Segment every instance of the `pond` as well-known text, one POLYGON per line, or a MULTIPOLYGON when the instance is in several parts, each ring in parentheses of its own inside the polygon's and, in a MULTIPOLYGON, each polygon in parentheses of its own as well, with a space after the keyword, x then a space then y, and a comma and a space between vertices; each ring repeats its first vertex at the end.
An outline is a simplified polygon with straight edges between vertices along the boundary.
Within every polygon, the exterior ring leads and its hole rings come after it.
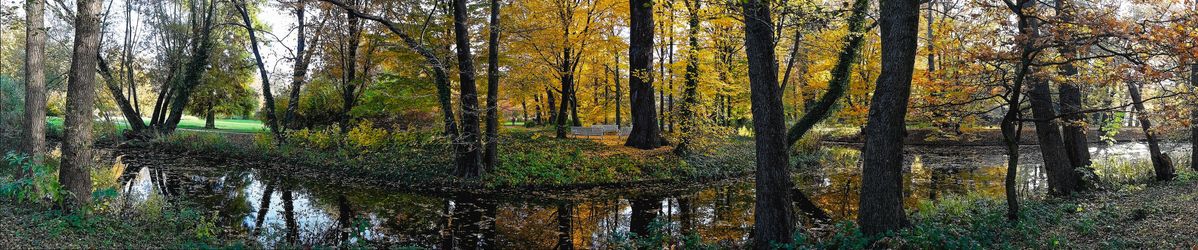
MULTIPOLYGON (((576 195, 549 195, 525 194, 508 197, 489 197, 378 189, 320 181, 300 181, 280 173, 213 159, 170 160, 139 158, 131 154, 120 158, 127 168, 120 178, 120 203, 124 206, 160 206, 172 202, 186 201, 209 211, 223 231, 219 232, 221 237, 251 237, 266 246, 361 244, 380 247, 468 248, 478 243, 505 249, 551 249, 564 244, 579 248, 610 248, 617 244, 625 244, 630 233, 644 234, 650 230, 678 238, 688 235, 699 235, 703 241, 729 247, 741 246, 748 240, 753 221, 753 185, 751 180, 733 180, 659 190, 638 188, 625 192, 581 192, 576 195)), ((906 208, 914 207, 920 202, 955 195, 973 194, 989 197, 1002 197, 1006 157, 1001 147, 909 147, 907 151, 904 189, 906 208)), ((794 173, 796 185, 835 219, 854 220, 857 203, 860 170, 859 151, 851 147, 833 147, 818 166, 798 168, 794 173)), ((1127 169, 1131 162, 1147 160, 1147 147, 1141 143, 1122 143, 1113 145, 1095 144, 1091 149, 1099 176, 1114 178, 1151 174, 1151 169, 1127 169)), ((1046 191, 1045 177, 1039 167, 1039 150, 1034 146, 1023 146, 1021 152, 1018 191, 1025 198, 1040 198, 1046 191)), ((1168 144, 1164 148, 1181 156, 1188 146, 1168 144)), ((811 226, 810 219, 801 219, 798 226, 811 226)))

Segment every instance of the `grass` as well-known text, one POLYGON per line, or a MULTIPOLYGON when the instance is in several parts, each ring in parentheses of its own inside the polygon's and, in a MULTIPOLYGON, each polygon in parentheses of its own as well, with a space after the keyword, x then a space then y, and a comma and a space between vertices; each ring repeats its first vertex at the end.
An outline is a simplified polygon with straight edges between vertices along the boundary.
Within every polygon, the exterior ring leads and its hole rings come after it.
MULTIPOLYGON (((267 129, 261 121, 249 119, 215 119, 216 131, 243 133, 254 133, 264 131, 267 129)), ((178 129, 208 130, 204 128, 206 120, 193 117, 183 117, 178 125, 178 129)), ((48 124, 53 127, 62 127, 65 119, 61 117, 48 117, 48 124)), ((122 120, 115 122, 117 128, 123 130, 128 128, 127 124, 122 120)))

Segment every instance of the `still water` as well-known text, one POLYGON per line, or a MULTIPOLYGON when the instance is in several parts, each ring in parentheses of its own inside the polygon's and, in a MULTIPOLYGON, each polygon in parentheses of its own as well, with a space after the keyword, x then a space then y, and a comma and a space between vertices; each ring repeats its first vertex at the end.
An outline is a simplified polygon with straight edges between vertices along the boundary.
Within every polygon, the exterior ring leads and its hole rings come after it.
MULTIPOLYGON (((733 180, 658 191, 584 192, 574 195, 519 195, 511 197, 485 197, 365 188, 355 185, 293 180, 287 175, 214 159, 171 160, 139 158, 131 154, 121 158, 126 167, 120 179, 122 205, 132 207, 161 206, 174 202, 186 202, 205 208, 223 230, 217 235, 223 238, 248 237, 266 246, 359 244, 378 247, 469 248, 479 244, 505 249, 550 249, 565 245, 583 249, 612 248, 626 243, 630 233, 645 234, 651 230, 677 238, 697 234, 704 242, 735 248, 748 240, 753 218, 753 186, 751 180, 733 180)), ((970 194, 992 197, 1002 197, 1006 157, 1001 147, 909 147, 905 158, 904 189, 906 207, 947 196, 970 194)), ((860 166, 859 151, 850 147, 834 147, 818 166, 802 167, 794 171, 796 185, 835 219, 853 219, 857 208, 860 166)), ((1151 169, 1116 169, 1117 163, 1147 160, 1147 146, 1141 143, 1121 143, 1113 145, 1097 144, 1090 148, 1100 177, 1150 174, 1151 169)), ((1039 150, 1034 146, 1024 146, 1021 151, 1018 191, 1025 198, 1041 197, 1046 191, 1045 177, 1040 167, 1039 150)), ((1189 151, 1184 145, 1165 145, 1166 152, 1189 151)), ((805 219, 798 226, 811 227, 810 220, 805 219)))

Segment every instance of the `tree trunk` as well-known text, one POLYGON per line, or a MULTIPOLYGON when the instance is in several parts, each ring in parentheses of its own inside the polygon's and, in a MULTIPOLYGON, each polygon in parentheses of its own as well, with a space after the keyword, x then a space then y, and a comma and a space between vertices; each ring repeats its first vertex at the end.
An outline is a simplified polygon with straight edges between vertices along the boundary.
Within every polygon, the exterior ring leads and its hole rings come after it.
POLYGON ((95 95, 95 87, 97 64, 97 55, 99 51, 101 6, 101 0, 79 0, 76 5, 77 11, 75 26, 72 61, 69 73, 66 119, 59 180, 63 187, 72 193, 66 197, 67 210, 81 209, 83 205, 90 201, 92 185, 90 170, 93 159, 92 154, 92 129, 95 95))
POLYGON ((569 129, 567 124, 569 115, 568 111, 571 104, 573 85, 574 85, 573 80, 572 71, 570 68, 571 54, 572 56, 571 48, 567 47, 564 47, 562 53, 563 59, 560 66, 561 98, 561 104, 558 108, 556 124, 556 134, 557 138, 562 139, 567 138, 567 136, 569 129))
POLYGON ((1007 205, 1007 221, 1018 221, 1019 204, 1016 186, 1016 180, 1019 158, 1019 143, 1022 129, 1021 112, 1021 95, 1023 86, 1030 68, 1035 42, 1032 27, 1033 18, 1025 14, 1024 9, 1031 0, 1021 0, 1012 10, 1018 15, 1018 28, 1019 34, 1016 39, 1022 44, 1020 62, 1012 87, 1008 89, 1009 94, 1006 98, 1007 111, 1002 120, 1000 126, 1008 158, 1004 182, 1004 186, 1007 205))
MULTIPOLYGON (((808 106, 808 110, 789 130, 787 136, 787 145, 791 146, 800 140, 809 130, 832 114, 832 109, 838 99, 844 96, 850 82, 853 64, 858 60, 861 47, 864 42, 865 20, 869 5, 869 0, 855 0, 852 14, 848 21, 850 32, 845 38, 845 46, 839 55, 837 63, 832 72, 832 78, 828 84, 829 88, 820 99, 818 103, 808 106)), ((798 96, 794 98, 802 98, 798 96)))
MULTIPOLYGON (((293 70, 292 79, 287 107, 282 121, 280 125, 282 131, 290 127, 297 111, 301 92, 301 88, 305 81, 312 52, 306 49, 306 32, 305 15, 306 5, 304 1, 300 1, 295 12, 297 19, 297 43, 295 57, 295 62, 293 70)), ((318 32, 314 38, 316 44, 319 44, 320 32, 318 32)))
POLYGON ((1137 115, 1142 130, 1146 137, 1150 152, 1150 156, 1153 166, 1157 181, 1166 181, 1174 179, 1176 176, 1172 160, 1167 154, 1162 153, 1156 134, 1152 129, 1151 121, 1144 114, 1146 110, 1142 97, 1139 84, 1135 82, 1130 81, 1127 83, 1129 94, 1132 99, 1135 110, 1140 115, 1137 115))
MULTIPOLYGON (((1191 169, 1198 172, 1198 103, 1191 105, 1191 152, 1191 169)), ((1198 89, 1198 63, 1190 64, 1191 70, 1190 79, 1190 84, 1192 88, 1198 89)))
POLYGON ((1078 191, 1079 177, 1073 173, 1074 171, 1068 157, 1061 133, 1058 126, 1053 121, 1057 115, 1053 107, 1050 86, 1046 80, 1037 78, 1030 75, 1031 88, 1028 94, 1032 108, 1040 148, 1048 178, 1050 193, 1054 195, 1068 195, 1078 191))
POLYGON ((663 142, 657 124, 657 115, 654 109, 652 62, 654 41, 653 4, 651 0, 630 0, 630 45, 629 49, 630 65, 630 76, 629 85, 633 128, 625 144, 627 146, 642 149, 652 149, 662 146, 663 142))
MULTIPOLYGON (((500 24, 500 5, 498 0, 490 0, 490 31, 488 43, 489 48, 488 59, 488 78, 487 107, 486 150, 484 156, 484 166, 489 170, 495 168, 497 163, 498 123, 498 110, 499 74, 498 66, 499 62, 498 58, 499 50, 499 37, 501 29, 500 24)), ((525 112, 525 119, 527 119, 527 112, 525 112)))
MULTIPOLYGON (((622 100, 624 96, 621 88, 619 64, 620 63, 619 56, 618 52, 615 56, 615 62, 613 72, 615 88, 615 99, 616 103, 615 108, 615 122, 618 129, 622 127, 622 100)), ((1198 139, 1195 139, 1196 143, 1198 143, 1198 139)))
POLYGON ((786 129, 781 90, 778 81, 778 68, 775 58, 773 30, 774 25, 769 4, 760 0, 748 0, 743 3, 745 41, 745 50, 747 54, 751 94, 753 122, 756 153, 756 167, 753 245, 758 249, 767 249, 776 244, 788 244, 793 242, 794 218, 791 191, 793 185, 790 177, 788 151, 786 145, 786 129))
POLYGON ((881 5, 880 22, 882 46, 882 70, 877 82, 875 92, 871 100, 867 124, 863 132, 866 139, 862 152, 863 160, 862 185, 859 203, 859 224, 866 235, 875 235, 899 229, 908 225, 902 202, 903 196, 902 176, 903 166, 903 139, 906 135, 905 122, 917 45, 920 0, 899 0, 897 1, 883 1, 881 5))
POLYGON ((549 115, 548 116, 548 123, 553 124, 555 127, 557 124, 557 111, 554 110, 558 108, 555 103, 556 99, 553 91, 546 87, 547 104, 546 111, 549 115))
POLYGON ((104 83, 114 100, 130 128, 135 134, 145 129, 145 125, 144 121, 134 107, 126 97, 120 84, 114 76, 110 67, 106 60, 98 54, 96 56, 97 66, 100 74, 104 79, 104 83))
POLYGON ((466 6, 466 0, 454 0, 454 29, 459 70, 460 88, 460 103, 462 110, 462 133, 457 143, 466 147, 457 164, 456 172, 459 177, 470 178, 476 178, 482 176, 481 147, 479 136, 479 124, 478 101, 473 58, 471 51, 470 35, 467 26, 468 18, 466 6))
MULTIPOLYGON (((1076 171, 1088 171, 1091 162, 1086 132, 1088 131, 1084 115, 1081 111, 1083 101, 1080 86, 1077 77, 1078 71, 1072 62, 1062 64, 1059 68, 1064 80, 1061 84, 1059 93, 1060 109, 1063 114, 1063 140, 1066 152, 1072 168, 1076 171)), ((1056 0, 1056 11, 1062 22, 1070 24, 1073 20, 1072 7, 1067 0, 1056 0)), ((1071 45, 1066 45, 1059 50, 1066 60, 1076 60, 1076 49, 1071 45)), ((1084 184, 1084 179, 1078 178, 1078 187, 1083 189, 1088 185, 1084 184)))
POLYGON ((209 102, 207 105, 205 113, 205 124, 204 128, 207 129, 216 129, 215 122, 214 102, 209 102))
POLYGON ((340 116, 340 129, 343 134, 348 132, 351 121, 351 117, 350 113, 355 103, 355 95, 357 84, 358 48, 359 50, 362 30, 362 25, 361 21, 357 16, 347 13, 348 29, 348 41, 345 42, 345 55, 341 58, 342 62, 342 108, 340 116))
MULTIPOLYGON (((279 124, 275 112, 275 105, 274 98, 270 84, 268 72, 267 72, 259 49, 255 30, 248 12, 248 6, 244 0, 240 0, 236 7, 241 16, 249 37, 250 46, 256 62, 262 84, 262 89, 264 101, 267 107, 265 108, 268 127, 273 134, 277 142, 281 143, 283 139, 282 133, 279 128, 279 124)), ((211 110, 209 110, 209 119, 211 122, 213 114, 211 110)), ((303 37, 298 37, 299 40, 303 40, 303 37)))
MULTIPOLYGON (((21 143, 22 153, 26 154, 35 164, 43 163, 46 145, 45 137, 46 127, 46 107, 47 103, 44 62, 46 34, 44 28, 44 1, 32 0, 26 2, 26 30, 25 69, 24 78, 26 82, 25 116, 21 143)), ((17 178, 32 174, 18 171, 17 178)))
MULTIPOLYGON (((682 103, 679 108, 679 116, 681 117, 680 126, 679 142, 675 148, 675 153, 681 155, 686 155, 690 153, 688 147, 691 142, 697 119, 694 110, 698 105, 698 97, 697 90, 699 74, 699 42, 698 37, 701 23, 698 12, 702 9, 700 0, 684 0, 688 13, 688 40, 686 73, 684 77, 685 81, 683 88, 682 103)), ((675 121, 680 120, 676 116, 675 121)))
POLYGON ((170 112, 165 121, 164 128, 165 132, 173 132, 181 119, 185 108, 190 100, 190 96, 195 87, 200 84, 203 76, 208 67, 210 54, 209 54, 212 44, 210 37, 212 30, 213 23, 212 19, 215 14, 216 2, 207 2, 208 6, 203 21, 202 27, 198 32, 198 37, 194 38, 192 44, 193 52, 191 53, 192 59, 187 63, 186 71, 178 89, 174 90, 173 101, 170 107, 170 112))

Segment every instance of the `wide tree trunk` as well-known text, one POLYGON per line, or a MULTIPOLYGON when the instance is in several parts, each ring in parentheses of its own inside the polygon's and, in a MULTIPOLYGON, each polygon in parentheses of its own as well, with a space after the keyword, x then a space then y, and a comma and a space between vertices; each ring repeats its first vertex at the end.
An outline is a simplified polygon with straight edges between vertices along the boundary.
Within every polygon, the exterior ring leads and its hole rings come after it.
POLYGON ((629 89, 633 128, 625 144, 627 146, 642 149, 653 149, 664 145, 657 124, 657 116, 655 106, 653 86, 652 62, 654 41, 653 2, 649 0, 630 0, 630 43, 629 47, 630 69, 629 89))
MULTIPOLYGON (((40 0, 26 1, 25 11, 26 15, 26 30, 25 69, 24 78, 26 82, 25 97, 25 116, 21 144, 22 153, 26 154, 35 164, 41 164, 44 158, 46 143, 45 139, 46 123, 46 107, 47 103, 44 62, 46 34, 44 28, 44 10, 45 2, 40 0)), ((27 174, 22 171, 17 173, 19 179, 27 174)))
POLYGON ((1156 180, 1161 181, 1173 180, 1176 176, 1173 162, 1170 157, 1162 152, 1156 134, 1152 129, 1152 125, 1150 119, 1145 115, 1146 109, 1142 97, 1139 84, 1133 81, 1127 82, 1129 94, 1132 99, 1135 110, 1138 114, 1137 117, 1140 123, 1141 128, 1146 137, 1155 174, 1156 180))
MULTIPOLYGON (((275 104, 269 79, 269 75, 266 69, 259 49, 255 30, 253 27, 253 23, 248 12, 248 5, 242 0, 236 7, 241 16, 249 37, 250 46, 256 62, 262 84, 262 89, 264 101, 267 108, 265 108, 268 127, 275 137, 276 141, 282 142, 283 138, 275 112, 275 104)), ((211 109, 209 112, 210 120, 213 115, 211 109)), ((303 37, 298 37, 299 40, 303 40, 303 37)))
POLYGON ((1030 76, 1031 88, 1028 93, 1035 122, 1036 133, 1048 178, 1050 193, 1054 195, 1069 195, 1079 190, 1080 176, 1073 174, 1073 169, 1068 157, 1060 130, 1054 121, 1057 115, 1053 106, 1050 85, 1046 80, 1030 76))
POLYGON ((67 210, 79 209, 90 200, 92 185, 90 170, 93 159, 92 154, 92 128, 95 97, 95 87, 97 68, 97 55, 99 51, 101 7, 101 0, 77 0, 72 62, 69 71, 66 117, 59 181, 71 194, 66 196, 67 210))
MULTIPOLYGON (((490 0, 490 32, 488 42, 488 67, 487 71, 488 77, 487 107, 486 121, 487 125, 486 130, 486 150, 484 156, 484 166, 488 169, 494 169, 497 163, 498 123, 498 107, 499 75, 498 64, 500 26, 500 4, 498 0, 490 0)), ((527 121, 527 111, 524 117, 527 121)))
POLYGON ((465 147, 465 151, 459 156, 456 172, 459 177, 476 178, 482 175, 481 152, 482 148, 480 143, 478 101, 473 58, 471 51, 470 33, 467 27, 468 18, 466 6, 466 0, 454 0, 454 30, 459 71, 460 88, 459 93, 461 109, 462 131, 456 143, 465 147))
POLYGON ((210 102, 206 105, 205 114, 205 124, 204 128, 207 129, 216 129, 215 122, 214 102, 210 102))
POLYGON ((894 0, 881 2, 880 22, 882 46, 882 68, 870 106, 867 124, 863 132, 866 139, 862 152, 863 159, 862 184, 859 205, 858 223, 866 235, 875 235, 905 227, 909 224, 903 209, 903 187, 902 182, 903 160, 903 139, 906 135, 905 122, 917 47, 917 43, 920 0, 894 0))
MULTIPOLYGON (((1196 103, 1191 106, 1191 149, 1191 169, 1198 172, 1198 103, 1196 103)), ((1198 91, 1198 63, 1190 65, 1191 69, 1190 80, 1191 87, 1198 91)))
POLYGON ((786 142, 786 129, 781 90, 778 81, 778 68, 775 58, 773 29, 774 25, 768 2, 757 0, 748 0, 743 3, 745 45, 748 61, 754 133, 756 153, 756 167, 753 245, 758 249, 767 249, 776 244, 788 244, 793 242, 794 218, 791 190, 793 184, 790 175, 789 157, 786 142))

